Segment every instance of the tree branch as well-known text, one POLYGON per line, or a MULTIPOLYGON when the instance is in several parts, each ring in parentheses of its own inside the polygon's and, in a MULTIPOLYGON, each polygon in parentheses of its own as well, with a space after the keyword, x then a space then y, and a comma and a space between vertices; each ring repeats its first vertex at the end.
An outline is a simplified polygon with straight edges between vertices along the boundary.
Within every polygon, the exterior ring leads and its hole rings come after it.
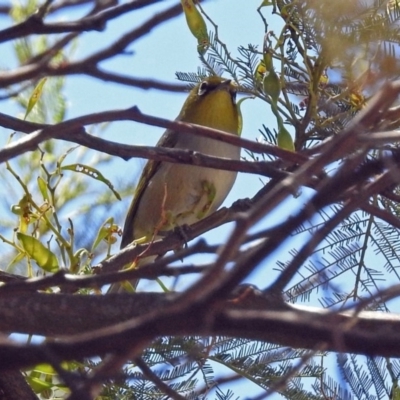
POLYGON ((400 357, 400 343, 398 336, 400 325, 400 316, 376 312, 346 313, 334 313, 314 308, 283 305, 279 306, 253 291, 244 298, 227 300, 221 308, 207 308, 205 304, 181 304, 180 295, 155 293, 119 294, 99 296, 32 294, 5 298, 0 296, 0 312, 1 330, 6 331, 11 328, 20 332, 49 335, 64 335, 55 341, 37 345, 25 345, 2 338, 0 346, 0 369, 21 368, 48 361, 46 355, 48 351, 63 360, 78 359, 115 352, 125 354, 128 358, 157 336, 172 335, 176 336, 189 335, 215 336, 222 335, 265 341, 292 347, 314 349, 320 345, 331 351, 394 357, 400 357), (71 337, 64 336, 74 333, 71 337), (44 322, 52 320, 51 324, 44 322))

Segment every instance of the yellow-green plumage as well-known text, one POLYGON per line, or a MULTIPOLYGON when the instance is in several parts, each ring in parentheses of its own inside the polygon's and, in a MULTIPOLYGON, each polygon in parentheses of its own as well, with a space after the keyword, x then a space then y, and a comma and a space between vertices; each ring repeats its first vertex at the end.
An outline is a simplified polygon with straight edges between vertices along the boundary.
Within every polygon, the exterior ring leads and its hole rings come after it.
MULTIPOLYGON (((231 189, 236 177, 236 172, 212 169, 198 166, 153 161, 149 160, 146 165, 139 180, 134 197, 127 215, 124 227, 121 247, 125 247, 133 241, 144 238, 149 242, 160 231, 166 231, 185 224, 191 224, 205 217, 217 209, 222 203, 231 189)), ((235 101, 236 89, 232 83, 219 77, 208 77, 193 88, 183 106, 177 120, 205 126, 225 131, 238 136, 239 126, 239 117, 235 101)), ((236 160, 240 158, 240 148, 223 142, 199 136, 167 130, 163 135, 156 146, 185 149, 214 156, 236 160)))

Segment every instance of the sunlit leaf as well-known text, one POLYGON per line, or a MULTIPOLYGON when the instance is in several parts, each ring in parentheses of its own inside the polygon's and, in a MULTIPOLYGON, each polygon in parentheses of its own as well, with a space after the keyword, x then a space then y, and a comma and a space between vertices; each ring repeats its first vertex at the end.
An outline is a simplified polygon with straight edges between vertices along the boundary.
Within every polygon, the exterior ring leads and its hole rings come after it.
POLYGON ((49 201, 49 196, 47 184, 44 180, 44 179, 39 176, 37 179, 38 183, 38 186, 40 191, 42 195, 44 200, 49 201))
POLYGON ((51 389, 55 385, 51 382, 47 382, 44 380, 40 378, 35 377, 31 377, 27 376, 26 379, 34 392, 36 393, 40 393, 44 391, 45 390, 51 389))
POLYGON ((118 232, 120 229, 117 225, 113 223, 114 219, 112 218, 108 218, 100 228, 98 231, 95 239, 92 246, 91 251, 94 251, 97 247, 103 240, 107 240, 107 242, 112 244, 116 242, 116 239, 114 234, 118 232))
POLYGON ((199 53, 204 54, 207 49, 209 45, 209 38, 206 24, 203 17, 197 8, 192 0, 181 0, 182 7, 186 18, 187 24, 194 37, 198 40, 198 49, 199 53))
POLYGON ((25 120, 27 117, 39 100, 41 96, 43 89, 43 87, 47 79, 48 78, 44 78, 39 81, 39 82, 33 91, 33 92, 29 99, 27 109, 24 118, 25 120))
POLYGON ((57 258, 53 252, 52 252, 46 247, 38 240, 32 236, 26 235, 20 232, 17 232, 17 237, 22 244, 23 248, 30 257, 35 260, 39 267, 40 267, 46 271, 54 273, 58 271, 59 267, 57 258))
POLYGON ((286 128, 285 128, 283 124, 282 124, 279 129, 277 136, 277 143, 279 147, 286 150, 293 151, 295 150, 293 139, 292 137, 286 128))
POLYGON ((114 194, 117 198, 118 200, 122 200, 119 194, 114 188, 114 187, 111 182, 107 179, 96 169, 86 165, 77 163, 79 164, 73 164, 61 167, 62 170, 68 170, 77 172, 82 173, 106 184, 114 194))
POLYGON ((248 96, 243 98, 238 101, 236 107, 237 105, 238 117, 238 134, 240 137, 242 132, 243 126, 243 119, 241 110, 241 106, 244 101, 248 99, 253 98, 248 96))

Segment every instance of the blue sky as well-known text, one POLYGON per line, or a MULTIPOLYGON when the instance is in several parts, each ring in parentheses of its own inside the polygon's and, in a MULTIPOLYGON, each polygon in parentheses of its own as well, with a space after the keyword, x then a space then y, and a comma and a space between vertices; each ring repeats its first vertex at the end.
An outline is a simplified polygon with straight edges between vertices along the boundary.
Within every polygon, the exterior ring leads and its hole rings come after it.
MULTIPOLYGON (((197 52, 197 42, 188 29, 184 16, 180 15, 157 28, 131 45, 128 49, 132 54, 122 55, 100 65, 103 68, 135 77, 150 78, 168 82, 177 82, 175 72, 196 72, 201 64, 197 52)), ((137 106, 142 112, 173 120, 178 114, 187 94, 170 93, 157 90, 144 90, 101 81, 86 76, 68 76, 64 92, 68 101, 67 119, 94 112, 137 106)), ((237 48, 241 45, 253 44, 261 47, 264 35, 264 26, 256 10, 260 1, 238 0, 234 2, 227 0, 204 1, 203 7, 208 14, 218 25, 220 39, 227 44, 233 56, 238 56, 237 48)), ((112 43, 128 30, 138 26, 156 13, 166 9, 177 2, 166 0, 149 7, 112 20, 104 32, 85 32, 77 43, 71 61, 79 60, 112 43)), ((163 133, 162 129, 133 122, 117 122, 109 125, 104 136, 117 142, 142 145, 154 145, 163 133)), ((245 101, 242 105, 243 120, 244 124, 242 136, 248 139, 255 140, 260 137, 259 129, 265 124, 271 129, 276 128, 276 119, 271 113, 269 105, 257 99, 245 101)), ((113 183, 118 191, 118 183, 127 180, 132 181, 133 189, 145 161, 138 159, 129 160, 115 159, 110 169, 102 171, 113 183)), ((259 176, 245 174, 239 174, 234 187, 224 205, 229 205, 238 199, 252 196, 263 186, 259 176)), ((0 68, 12 69, 17 64, 10 51, 10 44, 0 46, 0 68)), ((82 6, 80 10, 59 12, 51 16, 52 20, 73 20, 82 16, 90 9, 82 6)), ((1 102, 3 112, 22 118, 25 111, 13 102, 1 102)), ((279 18, 274 16, 268 23, 275 32, 280 33, 279 18)), ((0 18, 0 29, 9 25, 9 18, 0 18)), ((228 232, 225 227, 214 233, 216 239, 220 241, 221 231, 228 232)), ((276 219, 287 218, 287 207, 285 213, 277 212, 276 219)), ((115 221, 122 225, 124 220, 115 221)), ((4 140, 8 135, 0 135, 4 140)))
MULTIPOLYGON (((131 54, 122 55, 102 64, 105 69, 136 77, 151 78, 168 82, 176 82, 175 72, 196 72, 200 64, 197 52, 197 43, 187 27, 184 16, 182 15, 156 28, 148 35, 143 37, 129 47, 131 54)), ((67 78, 65 92, 68 102, 67 119, 95 112, 137 106, 144 113, 170 119, 174 119, 178 114, 187 94, 176 94, 155 90, 144 90, 96 80, 88 77, 74 76, 67 78)), ((237 46, 251 44, 261 47, 264 35, 264 26, 256 10, 262 0, 211 0, 203 2, 203 7, 208 14, 218 25, 220 39, 227 44, 233 56, 238 55, 237 46)), ((138 26, 155 14, 177 3, 175 1, 165 0, 145 9, 125 15, 110 22, 104 32, 86 32, 77 44, 73 59, 78 60, 87 56, 113 42, 128 30, 138 26)), ((132 122, 118 122, 110 125, 107 129, 105 137, 117 142, 144 145, 154 145, 164 130, 132 122)), ((271 113, 269 105, 259 100, 248 100, 243 103, 242 108, 244 125, 242 135, 248 139, 255 140, 260 137, 259 129, 265 124, 271 129, 276 128, 276 119, 271 113)), ((289 258, 289 250, 298 246, 302 238, 292 239, 271 256, 248 280, 264 289, 278 273, 275 269, 277 260, 283 262, 289 258)), ((132 159, 128 161, 115 159, 112 165, 101 171, 112 181, 117 190, 124 180, 132 181, 132 196, 136 181, 146 160, 132 159)), ((238 199, 253 196, 262 186, 260 178, 254 175, 239 174, 233 189, 225 202, 228 206, 238 199)), ((303 188, 300 197, 288 199, 266 221, 262 221, 258 227, 269 226, 289 217, 312 192, 303 188)), ((9 46, 3 44, 0 48, 0 67, 9 69, 16 65, 11 55, 9 46)), ((234 386, 235 393, 243 398, 260 392, 259 388, 247 383, 234 386)), ((212 243, 220 243, 224 235, 229 233, 231 227, 225 226, 207 235, 207 239, 212 243)), ((23 117, 24 111, 11 102, 1 102, 2 111, 11 115, 23 117)), ((80 18, 88 9, 83 8, 73 13, 63 11, 51 17, 55 20, 80 18)), ((275 16, 270 17, 270 10, 264 9, 268 18, 269 28, 279 35, 281 27, 279 18, 275 16)), ((124 214, 115 215, 117 224, 123 225, 124 214)), ((9 20, 0 17, 0 28, 4 28, 9 20)), ((0 127, 0 140, 6 136, 0 127)), ((127 208, 130 199, 126 199, 124 204, 127 208)), ((347 279, 347 275, 342 278, 343 283, 347 279)))
MULTIPOLYGON (((183 14, 155 29, 148 35, 135 42, 129 49, 132 53, 117 57, 111 61, 101 64, 104 68, 136 77, 153 78, 161 81, 172 82, 176 81, 175 72, 195 72, 200 65, 198 57, 196 40, 188 30, 183 14)), ((142 90, 111 83, 107 83, 86 77, 68 77, 65 91, 68 101, 67 119, 94 112, 137 106, 142 112, 170 119, 175 119, 187 94, 175 94, 154 90, 142 90)), ((264 26, 256 10, 262 0, 210 0, 203 3, 204 9, 218 25, 220 39, 226 43, 233 55, 238 55, 237 46, 251 44, 261 47, 264 34, 264 26)), ((165 0, 143 10, 129 14, 111 21, 104 32, 86 32, 77 44, 73 59, 78 60, 111 43, 128 30, 143 23, 146 19, 176 3, 176 1, 165 0)), ((106 132, 106 137, 117 142, 144 145, 154 145, 162 133, 162 129, 131 122, 111 123, 106 132)), ((259 100, 247 100, 242 106, 244 124, 242 136, 248 139, 255 140, 260 137, 259 130, 263 123, 271 129, 276 128, 276 119, 272 116, 269 105, 259 100)), ((132 196, 135 183, 145 162, 137 159, 127 161, 115 159, 109 169, 100 171, 113 181, 116 190, 124 180, 132 181, 132 196)), ((250 279, 262 289, 271 283, 276 260, 283 261, 289 258, 288 251, 299 243, 295 239, 278 250, 250 279)), ((224 205, 229 205, 237 199, 251 197, 263 186, 258 176, 243 174, 239 174, 237 181, 224 205)), ((302 197, 290 199, 279 207, 267 221, 261 221, 264 228, 290 216, 312 191, 302 190, 302 197)), ((16 65, 11 55, 9 46, 3 44, 0 48, 0 67, 8 69, 16 65)), ((11 115, 23 117, 24 112, 12 102, 1 102, 2 111, 11 115)), ((86 12, 83 7, 80 11, 56 13, 52 18, 57 20, 61 18, 70 20, 79 17, 86 12)), ((210 242, 220 242, 222 236, 229 232, 229 226, 207 235, 210 242)), ((276 17, 268 17, 269 28, 280 34, 280 20, 276 17)), ((235 388, 236 394, 250 395, 249 385, 244 385, 239 389, 235 388)), ((6 27, 9 20, 0 17, 0 29, 6 27)), ((0 127, 0 140, 6 136, 0 127)), ((123 225, 123 215, 116 222, 123 225)), ((265 15, 271 15, 266 9, 265 15)))
MULTIPOLYGON (((183 14, 155 29, 148 35, 142 38, 129 47, 132 54, 117 57, 111 61, 101 64, 104 68, 136 77, 153 78, 161 81, 176 82, 175 72, 196 72, 200 64, 197 52, 197 42, 188 30, 183 14)), ((187 94, 173 94, 156 90, 142 90, 79 76, 68 77, 65 91, 68 101, 67 119, 94 112, 137 106, 142 112, 174 120, 181 108, 187 94)), ((253 44, 261 47, 264 35, 264 26, 256 10, 261 0, 212 0, 202 3, 207 14, 218 24, 220 39, 227 44, 233 55, 238 55, 237 47, 241 45, 253 44)), ((83 58, 100 48, 107 46, 128 30, 139 25, 154 14, 176 3, 168 0, 142 10, 116 19, 110 22, 105 32, 86 32, 79 41, 73 57, 77 60, 83 58)), ((112 140, 129 144, 154 145, 164 130, 132 122, 111 123, 106 132, 106 137, 112 140)), ((264 123, 271 129, 276 127, 276 120, 273 116, 268 105, 260 100, 248 100, 242 104, 243 122, 243 137, 254 140, 260 137, 259 130, 264 123)), ((136 159, 127 161, 116 159, 109 170, 103 172, 114 184, 118 191, 118 183, 128 178, 134 185, 145 161, 136 159)), ((224 205, 228 205, 240 198, 251 197, 263 186, 260 177, 240 173, 234 187, 224 205)), ((266 269, 258 269, 256 283, 262 288, 271 283, 273 263, 268 263, 266 269)), ((263 221, 264 226, 288 217, 294 208, 285 204, 274 215, 274 220, 263 221)), ((7 46, 1 46, 0 53, 1 67, 10 68, 14 65, 7 46)), ((2 105, 2 111, 14 115, 23 116, 23 111, 8 102, 2 105)), ((208 236, 210 241, 220 242, 221 236, 229 233, 229 227, 224 227, 208 236)), ((80 13, 76 12, 70 14, 64 12, 53 15, 54 20, 79 18, 80 13)), ((235 386, 235 392, 244 396, 250 395, 250 387, 246 385, 239 389, 235 386)), ((275 16, 269 23, 271 29, 279 33, 279 20, 275 16)), ((6 20, 0 19, 1 28, 6 20)), ((119 224, 123 225, 123 220, 118 220, 119 224)), ((285 257, 278 257, 283 262, 285 257)), ((287 254, 287 248, 282 252, 287 254)))
MULTIPOLYGON (((197 52, 197 42, 188 29, 184 16, 182 15, 155 29, 148 35, 142 38, 128 48, 134 54, 121 56, 103 64, 104 68, 117 71, 137 77, 154 78, 163 81, 176 82, 175 72, 196 72, 200 64, 197 52)), ((144 90, 124 87, 116 84, 101 82, 85 77, 69 77, 66 89, 68 95, 69 107, 67 117, 71 118, 86 113, 119 108, 138 106, 142 112, 170 119, 175 119, 187 95, 170 93, 154 90, 144 90)), ((234 7, 230 0, 206 1, 203 7, 218 25, 220 39, 226 43, 233 55, 238 55, 237 46, 250 44, 262 46, 264 34, 264 26, 256 11, 258 1, 236 1, 234 7)), ((95 48, 111 43, 132 26, 137 26, 151 16, 175 3, 171 1, 165 1, 156 5, 112 21, 107 28, 106 34, 99 32, 88 32, 79 43, 75 58, 79 59, 93 52, 95 48)), ((131 144, 154 145, 164 130, 132 122, 113 123, 108 129, 106 136, 113 140, 131 144)), ((242 108, 244 124, 242 136, 254 140, 260 137, 259 130, 263 123, 272 128, 276 127, 276 121, 267 104, 259 100, 248 100, 243 103, 242 108)), ((224 205, 229 205, 237 199, 252 196, 263 186, 258 175, 239 174, 234 187, 224 205)), ((136 159, 128 161, 115 160, 113 174, 117 181, 122 178, 127 179, 125 171, 132 171, 130 179, 135 182, 145 161, 136 159)), ((220 240, 222 232, 227 232, 225 227, 210 235, 210 239, 220 240)), ((280 21, 275 17, 270 27, 278 32, 273 23, 280 21)), ((277 213, 276 218, 281 219, 283 214, 277 213)))

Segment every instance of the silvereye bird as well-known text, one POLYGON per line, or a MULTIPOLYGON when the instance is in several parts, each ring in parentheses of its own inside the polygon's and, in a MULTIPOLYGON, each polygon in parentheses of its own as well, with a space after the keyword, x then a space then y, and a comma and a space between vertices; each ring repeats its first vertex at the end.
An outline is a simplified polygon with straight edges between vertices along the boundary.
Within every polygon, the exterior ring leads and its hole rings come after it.
MULTIPOLYGON (((149 242, 158 237, 158 232, 167 231, 185 224, 193 224, 216 210, 226 198, 234 183, 237 173, 230 171, 214 169, 198 166, 164 162, 149 160, 142 173, 126 218, 122 237, 121 248, 125 247, 132 242, 140 239, 149 242)), ((221 130, 234 135, 239 135, 239 116, 235 100, 237 88, 228 80, 216 76, 212 76, 205 79, 192 89, 182 108, 177 120, 196 124, 221 130)), ((240 159, 240 148, 223 142, 201 136, 167 130, 156 145, 161 147, 185 149, 227 159, 240 159)), ((131 282, 134 288, 138 282, 131 282)))

